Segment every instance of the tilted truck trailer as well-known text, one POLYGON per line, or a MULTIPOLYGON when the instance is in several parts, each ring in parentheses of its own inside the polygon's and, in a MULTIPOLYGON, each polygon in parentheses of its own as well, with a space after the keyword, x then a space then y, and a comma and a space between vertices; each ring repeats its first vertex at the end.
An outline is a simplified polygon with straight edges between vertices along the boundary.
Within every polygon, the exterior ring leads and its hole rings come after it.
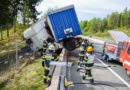
POLYGON ((24 32, 24 37, 27 41, 27 43, 32 49, 32 50, 36 51, 42 49, 44 43, 43 42, 51 39, 51 41, 55 41, 54 42, 59 44, 69 50, 72 50, 76 48, 78 42, 78 47, 80 42, 80 38, 76 38, 76 36, 82 34, 81 31, 78 20, 75 10, 74 6, 73 5, 69 5, 71 6, 68 6, 61 8, 49 11, 46 15, 39 20, 33 25, 24 32))
POLYGON ((106 42, 105 44, 104 51, 103 59, 108 61, 111 60, 115 60, 121 62, 123 66, 127 72, 127 75, 130 76, 130 39, 127 35, 122 32, 118 31, 109 31, 110 35, 111 35, 115 42, 116 43, 110 43, 106 42))

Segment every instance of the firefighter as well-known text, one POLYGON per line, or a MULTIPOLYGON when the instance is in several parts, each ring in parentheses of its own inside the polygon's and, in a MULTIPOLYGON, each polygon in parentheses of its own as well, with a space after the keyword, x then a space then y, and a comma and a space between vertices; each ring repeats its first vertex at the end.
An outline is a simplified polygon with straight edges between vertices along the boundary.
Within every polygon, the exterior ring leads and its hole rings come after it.
POLYGON ((104 58, 105 52, 106 42, 104 42, 102 55, 104 58))
POLYGON ((83 40, 82 43, 79 49, 79 61, 83 61, 83 59, 85 52, 85 44, 83 40))
POLYGON ((79 49, 79 63, 77 64, 81 64, 83 62, 85 54, 85 49, 88 45, 88 40, 86 39, 85 41, 83 38, 82 43, 79 49))
POLYGON ((55 52, 55 48, 53 44, 50 44, 48 48, 44 57, 45 61, 44 62, 44 83, 49 83, 50 81, 49 73, 50 69, 50 62, 53 61, 58 61, 59 60, 57 54, 55 52))
POLYGON ((42 55, 43 53, 42 58, 43 62, 42 60, 42 66, 44 67, 45 58, 45 54, 47 49, 47 42, 45 41, 43 41, 43 50, 42 55))
POLYGON ((88 46, 86 51, 87 51, 84 59, 85 67, 85 75, 83 77, 84 80, 87 79, 91 80, 90 81, 90 83, 94 84, 94 80, 92 76, 91 70, 94 64, 95 56, 93 53, 93 47, 92 46, 88 46))
POLYGON ((82 39, 82 44, 80 45, 84 47, 84 50, 86 46, 85 39, 82 39))
POLYGON ((47 49, 47 42, 45 40, 43 43, 43 55, 44 55, 47 49))
POLYGON ((89 43, 88 39, 84 39, 85 45, 86 48, 89 44, 89 43))
POLYGON ((79 51, 79 63, 81 63, 83 61, 85 52, 84 49, 84 47, 82 46, 80 46, 79 51))

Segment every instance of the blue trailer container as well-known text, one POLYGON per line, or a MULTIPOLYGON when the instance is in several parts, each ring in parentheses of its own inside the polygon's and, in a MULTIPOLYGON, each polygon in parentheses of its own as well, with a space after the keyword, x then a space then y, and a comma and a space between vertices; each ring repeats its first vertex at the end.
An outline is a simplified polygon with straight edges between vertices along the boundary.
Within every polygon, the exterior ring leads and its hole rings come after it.
POLYGON ((77 35, 81 34, 81 31, 78 20, 75 10, 74 6, 72 5, 62 8, 54 10, 50 12, 48 12, 47 19, 49 25, 51 29, 53 35, 55 39, 56 42, 57 40, 57 42, 65 39, 73 37, 77 35))

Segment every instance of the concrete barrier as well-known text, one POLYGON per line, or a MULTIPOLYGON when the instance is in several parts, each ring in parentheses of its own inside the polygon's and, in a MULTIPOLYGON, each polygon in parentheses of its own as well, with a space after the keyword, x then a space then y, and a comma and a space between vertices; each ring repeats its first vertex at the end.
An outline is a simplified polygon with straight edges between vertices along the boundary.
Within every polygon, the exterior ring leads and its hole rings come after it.
POLYGON ((60 77, 61 67, 59 66, 58 65, 55 69, 53 76, 52 75, 51 85, 46 89, 44 90, 58 90, 60 81, 60 77))
POLYGON ((62 62, 56 62, 58 63, 54 62, 49 63, 55 66, 56 65, 53 75, 51 81, 51 85, 47 88, 44 90, 59 90, 61 84, 60 83, 62 78, 61 77, 61 70, 62 65, 65 65, 66 65, 66 63, 62 61, 64 61, 66 57, 66 50, 64 49, 63 48, 62 52, 59 57, 61 61, 62 62), (61 65, 57 65, 59 64, 63 64, 61 65))

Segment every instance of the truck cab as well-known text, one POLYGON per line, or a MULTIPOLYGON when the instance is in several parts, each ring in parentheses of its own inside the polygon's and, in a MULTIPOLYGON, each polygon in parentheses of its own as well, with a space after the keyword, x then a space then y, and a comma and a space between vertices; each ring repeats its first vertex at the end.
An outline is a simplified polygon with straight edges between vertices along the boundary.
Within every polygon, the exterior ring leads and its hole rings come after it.
POLYGON ((127 73, 127 74, 130 78, 130 38, 124 33, 118 30, 110 30, 109 32, 113 39, 114 39, 118 46, 117 51, 117 56, 119 60, 122 64, 127 73))
POLYGON ((127 71, 130 71, 130 42, 125 42, 127 41, 123 42, 123 43, 122 47, 120 51, 120 55, 119 58, 122 63, 124 67, 127 71))

